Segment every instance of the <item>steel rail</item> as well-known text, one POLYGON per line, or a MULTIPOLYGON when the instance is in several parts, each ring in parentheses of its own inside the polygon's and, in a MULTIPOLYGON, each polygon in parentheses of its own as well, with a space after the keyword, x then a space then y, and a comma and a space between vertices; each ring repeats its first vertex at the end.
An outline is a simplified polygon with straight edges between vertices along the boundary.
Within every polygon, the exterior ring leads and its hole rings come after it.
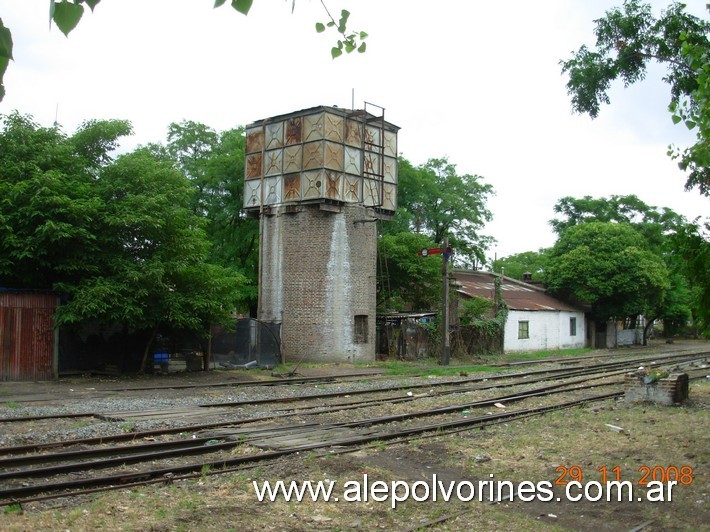
MULTIPOLYGON (((320 426, 319 422, 307 424, 290 425, 253 430, 246 438, 236 442, 232 441, 210 445, 206 442, 222 439, 218 437, 206 437, 199 440, 181 440, 174 442, 147 444, 141 446, 117 447, 108 449, 79 451, 50 455, 35 455, 29 459, 34 462, 49 461, 80 457, 94 458, 105 454, 112 457, 94 461, 74 462, 62 465, 0 472, 0 480, 53 475, 62 473, 84 471, 88 469, 104 468, 131 463, 136 463, 192 454, 204 454, 232 448, 243 444, 255 438, 292 429, 307 430, 320 426)), ((370 426, 404 420, 448 414, 470 408, 478 408, 504 402, 511 403, 531 398, 619 384, 614 382, 567 388, 565 384, 557 384, 543 387, 523 393, 500 396, 494 398, 407 413, 371 418, 348 422, 334 423, 329 426, 346 428, 370 426)), ((20 461, 11 459, 0 465, 6 465, 20 461)))
MULTIPOLYGON (((294 414, 288 414, 264 416, 252 418, 162 429, 155 431, 146 431, 107 436, 19 446, 0 448, 0 454, 16 454, 32 452, 78 444, 102 444, 114 442, 135 440, 153 436, 191 431, 196 431, 219 427, 231 424, 239 424, 257 422, 290 415, 298 415, 294 414)), ((336 392, 312 395, 302 397, 278 398, 262 401, 279 403, 288 402, 296 402, 322 398, 340 397, 348 395, 371 394, 383 391, 392 391, 421 388, 433 388, 438 386, 451 385, 459 386, 471 382, 478 382, 504 379, 516 376, 522 377, 520 381, 476 387, 459 388, 440 393, 444 394, 483 390, 494 388, 518 386, 524 384, 529 384, 552 379, 543 377, 535 379, 521 380, 526 376, 538 374, 550 374, 549 371, 539 371, 502 375, 498 375, 453 381, 436 382, 383 389, 356 390, 345 392, 336 392)), ((573 370, 565 368, 551 370, 556 374, 553 379, 559 379, 592 374, 600 370, 623 366, 635 365, 638 361, 633 360, 599 365, 587 366, 573 370)), ((365 406, 387 401, 387 399, 378 399, 352 404, 365 406)), ((110 415, 90 414, 103 419, 111 419, 110 415)), ((243 402, 238 403, 225 403, 234 405, 239 404, 251 405, 257 402, 243 402)), ((218 404, 199 405, 208 408, 218 404)), ((677 358, 674 354, 673 360, 678 362, 677 358)), ((308 407, 312 409, 318 407, 308 407)))
MULTIPOLYGON (((513 411, 484 416, 407 428, 388 433, 384 432, 355 437, 348 437, 338 440, 302 445, 279 450, 211 462, 190 464, 135 473, 127 473, 102 477, 88 478, 30 486, 24 486, 0 490, 0 507, 29 501, 28 499, 19 502, 18 497, 25 497, 55 491, 92 488, 110 485, 114 489, 123 489, 127 484, 147 482, 160 477, 166 482, 170 480, 166 476, 200 471, 207 466, 211 469, 223 469, 245 464, 269 460, 300 452, 338 445, 360 445, 373 442, 414 436, 434 431, 476 426, 503 420, 510 420, 520 416, 540 415, 548 412, 621 396, 625 392, 612 392, 547 406, 513 411)), ((75 495, 75 492, 53 493, 55 498, 75 495)))

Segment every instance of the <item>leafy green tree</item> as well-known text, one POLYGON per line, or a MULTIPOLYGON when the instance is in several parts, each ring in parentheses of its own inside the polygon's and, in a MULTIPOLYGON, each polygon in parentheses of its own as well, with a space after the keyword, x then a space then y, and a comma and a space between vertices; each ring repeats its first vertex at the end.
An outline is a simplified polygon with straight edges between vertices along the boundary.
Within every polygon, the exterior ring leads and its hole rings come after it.
POLYGON ((661 251, 667 242, 666 236, 681 227, 686 221, 684 217, 667 208, 660 208, 648 205, 634 195, 611 195, 613 196, 594 198, 588 195, 582 198, 564 197, 557 201, 553 209, 558 217, 549 222, 558 235, 563 234, 569 227, 589 221, 627 223, 633 225, 647 240, 650 246, 661 251))
POLYGON ((494 262, 493 269, 499 273, 503 273, 507 276, 515 279, 522 280, 524 272, 532 274, 532 279, 536 281, 543 281, 549 249, 540 248, 537 252, 533 251, 522 252, 498 259, 494 262))
POLYGON ((656 319, 663 319, 666 334, 670 336, 680 329, 679 324, 688 322, 695 304, 689 286, 696 284, 693 280, 694 273, 689 270, 678 248, 683 246, 681 235, 685 234, 688 223, 684 217, 667 208, 659 208, 648 205, 634 195, 622 196, 614 195, 608 198, 593 198, 589 196, 582 198, 564 197, 557 202, 553 210, 560 216, 549 222, 560 236, 571 227, 591 221, 628 224, 644 238, 647 248, 663 260, 669 272, 669 287, 664 297, 658 300, 657 305, 647 310, 648 326, 656 319))
POLYGON ((676 256, 680 259, 690 296, 693 319, 697 332, 710 339, 710 267, 710 221, 700 224, 697 220, 693 223, 686 224, 673 237, 675 241, 674 248, 676 256))
POLYGON ((446 237, 450 237, 450 246, 454 248, 456 262, 463 265, 471 265, 477 263, 485 263, 485 253, 493 239, 480 233, 486 222, 492 220, 492 215, 486 206, 487 199, 494 193, 492 185, 483 183, 481 176, 467 174, 459 175, 454 164, 450 163, 447 158, 431 159, 419 167, 415 167, 404 158, 400 157, 398 169, 398 210, 393 221, 384 226, 384 231, 391 234, 406 231, 412 231, 429 236, 437 245, 441 245, 446 237))
POLYGON ((210 244, 204 231, 205 219, 192 211, 193 189, 190 182, 168 157, 157 156, 154 149, 140 148, 113 161, 108 150, 131 128, 126 123, 110 121, 89 121, 74 136, 68 137, 55 128, 40 128, 28 118, 15 113, 3 118, 3 129, 0 135, 0 255, 0 286, 52 289, 65 294, 68 301, 59 307, 55 318, 60 325, 92 320, 107 323, 119 322, 136 329, 156 329, 161 323, 203 332, 209 322, 225 320, 244 297, 245 278, 238 273, 207 261, 210 244))
POLYGON ((96 196, 94 175, 96 160, 109 160, 108 151, 101 151, 99 146, 110 147, 119 136, 126 133, 125 124, 113 121, 86 123, 70 138, 55 128, 41 128, 28 117, 13 113, 1 117, 0 148, 0 286, 51 289, 59 280, 76 279, 96 272, 96 266, 90 260, 98 250, 95 228, 103 207, 101 200, 96 196), (115 137, 107 140, 106 132, 113 129, 115 137))
POLYGON ((604 17, 595 21, 596 48, 592 50, 583 45, 568 61, 561 61, 562 71, 570 76, 566 86, 575 111, 588 114, 593 118, 599 115, 601 103, 609 103, 608 91, 613 81, 621 79, 626 87, 645 78, 647 65, 654 61, 667 67, 667 75, 663 78, 671 87, 670 110, 676 123, 683 120, 688 128, 696 131, 697 141, 695 145, 683 151, 671 149, 668 154, 680 159, 679 164, 682 169, 689 171, 685 189, 697 187, 704 196, 710 194, 710 176, 707 163, 710 159, 708 100, 710 96, 709 62, 710 42, 708 38, 709 23, 685 12, 686 5, 675 1, 657 18, 653 15, 651 6, 638 0, 626 0, 621 8, 615 8, 606 12, 604 17))
POLYGON ((490 299, 474 296, 469 299, 463 301, 461 305, 462 309, 461 310, 460 321, 461 325, 471 325, 474 321, 474 320, 482 318, 492 313, 496 303, 490 299))
POLYGON ((662 259, 656 254, 649 250, 644 238, 629 224, 605 222, 588 222, 571 227, 564 232, 553 247, 548 262, 545 278, 549 290, 563 297, 589 303, 592 307, 592 316, 599 321, 605 321, 610 318, 623 319, 629 316, 646 315, 660 304, 670 286, 667 269, 662 259))
POLYGON ((420 249, 433 247, 435 245, 431 238, 421 233, 402 232, 394 234, 387 234, 378 239, 379 270, 378 307, 381 311, 401 311, 407 309, 418 311, 429 311, 436 308, 441 298, 441 269, 442 265, 440 256, 422 257, 417 254, 420 249))
POLYGON ((256 306, 258 274, 258 220, 247 217, 243 209, 245 142, 244 128, 240 127, 219 133, 206 125, 189 121, 169 125, 166 151, 188 178, 195 189, 192 199, 192 208, 195 213, 204 217, 208 237, 211 243, 209 254, 210 262, 226 267, 244 276, 250 281, 245 290, 246 302, 252 307, 256 306))
MULTIPOLYGON (((325 2, 321 0, 327 19, 325 23, 319 21, 315 25, 315 29, 319 34, 330 29, 336 31, 339 35, 335 45, 331 49, 331 55, 334 60, 345 52, 349 54, 356 51, 363 54, 366 50, 366 40, 368 36, 366 32, 348 29, 349 11, 342 9, 337 21, 330 12, 325 2)), ((101 0, 50 0, 49 18, 60 30, 66 37, 78 25, 85 12, 84 3, 93 11, 101 0)), ((2 81, 9 62, 12 58, 13 44, 11 32, 2 22, 0 17, 0 101, 2 101, 5 91, 2 81)), ((232 8, 243 15, 247 15, 253 5, 253 0, 231 0, 230 4, 232 8)), ((218 8, 225 4, 227 0, 215 0, 213 8, 218 8)), ((295 0, 292 0, 292 12, 295 7, 295 0)))

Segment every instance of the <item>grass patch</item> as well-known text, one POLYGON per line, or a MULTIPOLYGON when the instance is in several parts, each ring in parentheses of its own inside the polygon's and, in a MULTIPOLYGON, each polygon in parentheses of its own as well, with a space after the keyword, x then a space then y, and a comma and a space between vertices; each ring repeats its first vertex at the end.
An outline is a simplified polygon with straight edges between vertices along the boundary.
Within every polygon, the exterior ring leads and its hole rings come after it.
POLYGON ((596 349, 588 348, 575 348, 573 349, 547 350, 529 353, 511 354, 504 357, 505 361, 518 360, 530 360, 571 356, 586 355, 592 353, 596 349))
POLYGON ((13 401, 10 401, 5 404, 6 408, 15 409, 20 408, 21 404, 13 401))
POLYGON ((422 365, 418 362, 414 362, 393 361, 391 362, 384 362, 378 363, 375 365, 386 370, 383 374, 392 376, 403 375, 419 375, 424 374, 437 376, 458 375, 462 372, 466 373, 491 372, 498 370, 494 367, 483 365, 453 366, 422 365))

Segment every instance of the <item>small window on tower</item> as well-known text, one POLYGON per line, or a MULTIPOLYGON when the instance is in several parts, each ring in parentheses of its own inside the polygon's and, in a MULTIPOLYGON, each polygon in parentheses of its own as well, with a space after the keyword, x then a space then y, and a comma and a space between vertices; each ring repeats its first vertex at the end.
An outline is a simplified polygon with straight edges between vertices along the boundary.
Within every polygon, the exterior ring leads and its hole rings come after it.
POLYGON ((354 320, 354 343, 368 343, 368 315, 355 315, 354 320))

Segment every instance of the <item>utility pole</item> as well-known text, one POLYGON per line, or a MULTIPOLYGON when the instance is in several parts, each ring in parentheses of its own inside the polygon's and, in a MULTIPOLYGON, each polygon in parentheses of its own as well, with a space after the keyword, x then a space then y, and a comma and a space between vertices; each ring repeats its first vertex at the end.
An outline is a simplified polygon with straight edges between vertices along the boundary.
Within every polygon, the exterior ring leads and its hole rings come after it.
POLYGON ((449 365, 450 357, 449 313, 449 293, 448 270, 448 264, 450 256, 448 237, 445 237, 443 246, 444 254, 443 252, 442 275, 443 280, 442 285, 442 347, 440 365, 449 365))

